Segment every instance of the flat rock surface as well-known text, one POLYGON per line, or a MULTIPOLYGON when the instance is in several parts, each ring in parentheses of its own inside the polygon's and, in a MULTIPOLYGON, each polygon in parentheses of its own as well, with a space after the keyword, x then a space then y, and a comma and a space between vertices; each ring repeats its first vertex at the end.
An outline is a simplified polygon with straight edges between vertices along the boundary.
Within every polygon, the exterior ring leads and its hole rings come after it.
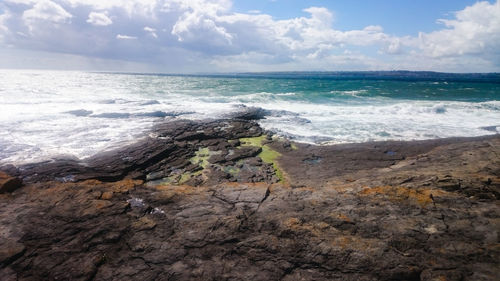
POLYGON ((264 132, 251 121, 220 120, 200 123, 187 121, 159 125, 150 136, 134 145, 100 155, 83 162, 76 160, 55 161, 2 170, 23 178, 26 185, 8 194, 0 194, 0 275, 2 280, 497 280, 500 275, 500 247, 498 234, 500 230, 500 136, 465 139, 451 139, 416 142, 388 142, 318 147, 291 143, 281 138, 260 137, 264 132))

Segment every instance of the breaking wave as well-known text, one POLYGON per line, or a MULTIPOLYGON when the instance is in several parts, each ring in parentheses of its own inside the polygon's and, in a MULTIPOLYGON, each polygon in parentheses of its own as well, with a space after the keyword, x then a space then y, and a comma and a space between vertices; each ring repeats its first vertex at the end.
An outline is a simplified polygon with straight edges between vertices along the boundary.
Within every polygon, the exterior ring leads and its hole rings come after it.
POLYGON ((234 78, 230 80, 214 77, 210 78, 145 75, 131 75, 73 72, 27 71, 4 71, 0 72, 0 163, 14 163, 46 160, 62 154, 80 158, 88 157, 100 151, 115 148, 132 142, 145 135, 155 123, 181 118, 194 119, 219 118, 229 115, 243 106, 262 108, 266 113, 264 119, 258 121, 264 128, 298 141, 321 144, 330 143, 360 142, 378 140, 415 140, 456 136, 475 136, 497 133, 500 125, 500 113, 499 88, 497 84, 478 83, 458 84, 454 82, 434 84, 430 82, 426 84, 401 81, 397 82, 346 80, 339 81, 283 79, 254 79, 234 78))

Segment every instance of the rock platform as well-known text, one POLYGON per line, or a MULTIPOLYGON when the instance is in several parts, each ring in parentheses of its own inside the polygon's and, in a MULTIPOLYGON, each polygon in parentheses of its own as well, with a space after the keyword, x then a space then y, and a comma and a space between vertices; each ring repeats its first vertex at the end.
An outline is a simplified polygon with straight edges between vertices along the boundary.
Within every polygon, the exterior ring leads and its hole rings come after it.
POLYGON ((157 125, 150 134, 132 145, 82 160, 62 159, 17 167, 1 166, 3 178, 22 180, 23 185, 0 194, 0 280, 497 280, 500 275, 500 205, 500 135, 475 138, 460 138, 407 142, 383 142, 322 146, 294 143, 264 131, 255 122, 241 119, 229 119, 198 122, 181 120, 157 125))

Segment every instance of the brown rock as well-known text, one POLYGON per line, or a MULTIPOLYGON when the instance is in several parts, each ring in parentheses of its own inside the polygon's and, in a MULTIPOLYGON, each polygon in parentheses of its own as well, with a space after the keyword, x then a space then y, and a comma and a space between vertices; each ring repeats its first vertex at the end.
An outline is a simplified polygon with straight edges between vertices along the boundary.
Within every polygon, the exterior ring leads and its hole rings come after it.
POLYGON ((37 171, 38 180, 8 196, 0 196, 0 238, 0 257, 0 280, 7 280, 423 280, 497 280, 500 275, 500 250, 498 246, 500 177, 500 136, 470 139, 453 139, 417 142, 387 142, 318 147, 297 144, 298 149, 288 149, 275 140, 268 144, 283 155, 275 161, 290 178, 286 183, 276 184, 264 183, 271 177, 275 177, 273 166, 258 160, 258 150, 233 148, 227 140, 258 134, 260 129, 250 122, 226 121, 202 123, 184 121, 157 128, 162 141, 152 139, 95 160, 93 170, 62 168, 63 162, 51 167, 22 169, 23 179, 37 171), (199 185, 192 180, 176 186, 133 180, 137 176, 161 172, 165 175, 186 173, 190 160, 201 149, 216 145, 223 150, 220 155, 236 155, 238 159, 229 162, 224 160, 209 164, 198 176, 193 165, 188 170, 204 183, 199 185), (77 179, 97 177, 107 181, 126 178, 112 183, 95 180, 79 181, 42 181, 55 176, 54 171, 70 172, 77 179), (168 139, 189 138, 174 144, 168 139), (238 183, 224 182, 237 179, 238 183))
POLYGON ((143 217, 142 217, 138 220, 132 223, 132 227, 137 231, 145 230, 149 230, 155 227, 156 225, 156 224, 152 219, 145 216, 143 217))
POLYGON ((22 180, 16 177, 12 177, 7 174, 3 172, 0 172, 0 193, 9 193, 14 191, 22 186, 22 180))
POLYGON ((0 238, 0 266, 8 264, 23 254, 25 250, 25 246, 22 244, 15 241, 11 239, 0 238))
POLYGON ((113 196, 113 192, 109 191, 106 191, 108 192, 104 192, 101 196, 101 199, 106 200, 110 200, 113 196))

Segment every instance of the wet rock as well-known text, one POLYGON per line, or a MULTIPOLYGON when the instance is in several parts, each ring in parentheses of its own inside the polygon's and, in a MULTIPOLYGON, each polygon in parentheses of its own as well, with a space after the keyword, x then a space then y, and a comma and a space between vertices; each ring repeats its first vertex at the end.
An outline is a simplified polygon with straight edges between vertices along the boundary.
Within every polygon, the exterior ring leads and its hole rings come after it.
POLYGON ((0 166, 0 172, 2 172, 9 175, 13 177, 18 177, 20 176, 20 172, 18 168, 15 166, 11 164, 6 164, 8 165, 0 166))
POLYGON ((225 156, 225 160, 228 161, 236 161, 241 159, 248 158, 256 156, 262 151, 262 147, 243 147, 232 150, 232 153, 230 153, 225 156))
MULTIPOLYGON (((164 171, 179 169, 183 169, 190 164, 190 159, 199 148, 216 146, 221 149, 238 146, 238 138, 260 136, 263 130, 255 123, 246 121, 230 120, 222 120, 197 122, 185 120, 161 123, 157 125, 150 136, 128 146, 111 151, 101 153, 85 160, 85 162, 71 159, 63 159, 42 163, 30 164, 20 167, 20 174, 25 182, 32 182, 53 180, 57 178, 63 181, 78 181, 90 179, 97 179, 103 181, 116 181, 124 178, 145 179, 151 180, 161 178, 161 174, 168 174, 164 171)), ((247 157, 252 157, 255 153, 254 149, 244 149, 232 157, 239 159, 247 157)))
POLYGON ((500 127, 500 126, 487 126, 483 127, 480 127, 481 129, 492 132, 498 132, 497 128, 500 127))
POLYGON ((270 115, 269 111, 259 107, 251 107, 241 106, 238 110, 237 112, 232 113, 227 116, 227 118, 232 119, 253 120, 257 120, 264 119, 266 115, 270 115))

